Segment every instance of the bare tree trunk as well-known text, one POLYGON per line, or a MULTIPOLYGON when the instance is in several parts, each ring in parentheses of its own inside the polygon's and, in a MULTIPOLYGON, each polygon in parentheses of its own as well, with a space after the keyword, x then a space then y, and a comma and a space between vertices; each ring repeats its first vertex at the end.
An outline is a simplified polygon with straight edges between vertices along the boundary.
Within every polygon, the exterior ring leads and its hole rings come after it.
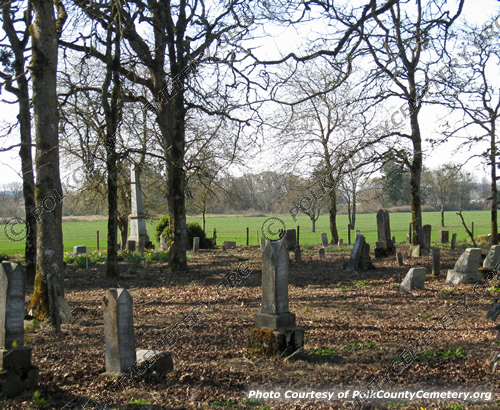
POLYGON ((315 233, 316 231, 316 219, 312 219, 312 233, 315 233))
POLYGON ((418 109, 416 111, 409 100, 410 117, 411 123, 411 131, 413 146, 413 161, 410 166, 411 176, 410 182, 411 188, 411 201, 412 223, 413 230, 412 241, 413 245, 420 245, 422 250, 424 246, 422 231, 421 197, 420 193, 421 179, 423 160, 421 142, 421 138, 418 120, 418 109))
POLYGON ((35 192, 38 218, 37 242, 37 266, 34 290, 30 306, 33 316, 42 319, 49 318, 56 333, 60 333, 60 321, 58 303, 58 297, 64 295, 63 282, 64 271, 63 262, 62 208, 62 189, 60 180, 58 126, 58 112, 56 86, 58 39, 66 17, 65 9, 60 1, 44 0, 31 0, 36 18, 30 30, 32 37, 32 58, 30 67, 33 86, 33 101, 36 144, 36 168, 37 176, 35 192), (58 20, 54 15, 54 3, 58 10, 58 20))
POLYGON ((493 120, 492 124, 491 139, 490 137, 491 145, 490 159, 491 165, 491 195, 492 199, 491 204, 491 244, 493 245, 499 243, 498 232, 497 210, 498 208, 498 197, 496 176, 496 152, 495 129, 495 123, 493 120))
POLYGON ((329 203, 329 218, 330 222, 331 242, 333 244, 337 244, 339 240, 337 226, 336 222, 337 208, 337 199, 336 192, 334 188, 329 190, 330 205, 329 203))
POLYGON ((28 3, 24 18, 25 18, 26 30, 23 38, 19 38, 15 29, 11 16, 11 2, 5 2, 2 7, 2 11, 3 27, 10 43, 14 54, 14 66, 16 78, 17 88, 13 87, 10 81, 6 81, 5 88, 6 90, 16 95, 19 105, 19 112, 18 117, 20 128, 21 144, 19 154, 21 160, 21 164, 23 183, 23 193, 25 205, 25 217, 27 225, 27 233, 25 247, 25 270, 28 283, 33 284, 36 272, 36 258, 37 246, 36 239, 37 223, 36 218, 33 212, 36 206, 35 195, 35 187, 33 169, 31 126, 30 113, 30 102, 28 82, 26 76, 25 58, 24 54, 26 50, 28 34, 28 28, 31 23, 32 15, 31 5, 28 3))
POLYGON ((352 209, 351 224, 351 228, 354 229, 355 229, 356 216, 356 201, 357 199, 356 188, 354 185, 353 190, 352 205, 352 209))
POLYGON ((444 214, 444 203, 442 203, 441 206, 441 227, 445 227, 444 214))

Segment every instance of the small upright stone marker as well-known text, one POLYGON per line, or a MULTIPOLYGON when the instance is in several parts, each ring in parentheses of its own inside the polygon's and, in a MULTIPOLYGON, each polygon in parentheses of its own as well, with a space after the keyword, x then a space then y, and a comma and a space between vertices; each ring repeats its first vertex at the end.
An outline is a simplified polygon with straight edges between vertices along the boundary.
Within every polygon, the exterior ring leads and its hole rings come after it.
POLYGON ((494 270, 496 264, 500 263, 500 245, 493 245, 488 252, 484 261, 483 262, 483 267, 489 269, 494 270))
POLYGON ((470 283, 482 280, 482 276, 478 271, 481 265, 481 248, 467 248, 456 263, 453 270, 448 270, 446 282, 454 284, 465 283, 470 283))
POLYGON ((299 246, 297 246, 294 251, 295 258, 295 262, 299 263, 302 262, 301 255, 301 251, 299 246))
POLYGON ((441 230, 439 232, 439 239, 440 243, 445 244, 445 243, 449 243, 449 231, 441 230))
POLYGON ((396 255, 396 259, 398 263, 399 268, 400 267, 403 266, 403 257, 401 253, 402 252, 397 252, 396 255))
POLYGON ((412 234, 408 233, 406 235, 406 243, 409 244, 411 243, 411 235, 412 234))
POLYGON ((321 235, 322 245, 325 249, 326 248, 329 246, 328 238, 326 233, 322 233, 321 235))
POLYGON ((288 252, 284 240, 267 242, 262 257, 262 297, 261 312, 256 315, 256 326, 250 332, 248 339, 248 354, 253 355, 276 356, 287 356, 302 348, 304 343, 304 329, 296 326, 295 314, 289 312, 288 293, 288 252))
POLYGON ((439 248, 436 248, 432 249, 432 273, 434 276, 438 276, 440 273, 440 250, 439 248))
POLYGON ((422 228, 423 237, 424 245, 424 249, 420 251, 422 256, 427 256, 430 254, 431 238, 431 231, 432 229, 431 225, 424 225, 422 228))
POLYGON ((166 250, 166 244, 165 237, 162 235, 160 235, 160 249, 162 250, 166 250))
POLYGON ((73 255, 86 254, 87 252, 86 246, 82 245, 78 246, 74 246, 73 251, 73 255))
POLYGON ((38 368, 31 365, 31 348, 24 346, 24 309, 25 287, 25 275, 21 264, 5 262, 0 263, 0 396, 11 398, 17 396, 27 389, 34 389, 38 384, 38 368))
POLYGON ((370 248, 368 244, 366 244, 365 239, 363 235, 359 234, 356 239, 351 255, 346 267, 345 271, 350 271, 354 270, 358 268, 366 270, 374 268, 373 264, 371 263, 371 259, 369 255, 369 250, 370 248))
POLYGON ((343 238, 339 238, 338 245, 338 246, 342 246, 344 242, 343 238))
POLYGON ((409 291, 415 289, 415 288, 420 289, 424 289, 424 286, 426 274, 426 267, 418 267, 416 268, 411 268, 408 272, 400 286, 400 291, 409 291))
POLYGON ((193 240, 193 252, 196 253, 199 251, 199 246, 200 238, 198 237, 194 237, 193 240))
POLYGON ((456 246, 456 242, 457 234, 455 233, 452 234, 451 246, 451 250, 454 250, 456 246))
POLYGON ((325 257, 325 250, 324 248, 320 248, 319 251, 319 257, 320 259, 324 259, 325 257))
POLYGON ((132 298, 126 289, 122 288, 108 290, 103 300, 104 321, 104 325, 106 352, 106 372, 110 374, 121 374, 126 372, 129 368, 134 366, 136 358, 133 319, 132 298))
POLYGON ((136 249, 136 242, 133 240, 127 240, 127 250, 130 252, 134 252, 136 249))

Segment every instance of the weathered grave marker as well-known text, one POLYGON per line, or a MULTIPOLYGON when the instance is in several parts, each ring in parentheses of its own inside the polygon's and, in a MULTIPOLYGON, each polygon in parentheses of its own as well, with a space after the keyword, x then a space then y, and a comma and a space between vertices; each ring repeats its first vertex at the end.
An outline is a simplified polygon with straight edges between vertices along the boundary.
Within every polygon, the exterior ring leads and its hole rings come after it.
POLYGON ((320 259, 324 259, 325 257, 325 250, 324 248, 320 248, 319 251, 319 257, 320 259))
POLYGON ((126 289, 122 288, 108 290, 103 300, 104 325, 106 352, 106 372, 110 374, 118 374, 125 373, 129 368, 134 366, 136 359, 133 320, 132 298, 126 289))
POLYGON ((295 314, 289 312, 288 293, 288 253, 285 242, 281 240, 267 243, 262 256, 262 297, 261 312, 255 315, 256 326, 250 332, 248 339, 248 354, 253 355, 276 356, 287 356, 302 348, 304 343, 304 329, 296 326, 295 314))
POLYGON ((449 243, 449 231, 441 230, 439 232, 439 242, 443 244, 448 243, 449 243))
POLYGON ((299 246, 297 246, 294 251, 295 259, 296 262, 298 263, 302 262, 301 255, 301 251, 299 246))
POLYGON ((78 245, 80 246, 74 246, 73 251, 73 255, 85 254, 87 253, 87 249, 86 246, 82 245, 78 245))
POLYGON ((456 263, 453 270, 448 270, 446 282, 454 284, 465 283, 470 283, 482 280, 482 275, 478 271, 481 264, 481 248, 467 248, 456 263))
POLYGON ((354 270, 358 268, 366 270, 374 268, 373 264, 371 263, 371 259, 369 255, 369 250, 370 248, 368 244, 366 244, 365 239, 363 235, 359 234, 353 247, 350 258, 346 266, 346 271, 350 271, 354 270))
POLYGON ((420 289, 424 289, 425 280, 426 274, 426 267, 417 267, 410 269, 402 282, 400 286, 400 291, 409 291, 415 289, 415 288, 420 289))
POLYGON ((424 225, 422 228, 424 247, 424 249, 421 249, 421 255, 423 256, 427 256, 430 254, 431 238, 431 232, 432 228, 431 225, 424 225))
POLYGON ((228 249, 232 249, 236 247, 236 242, 234 241, 223 241, 222 246, 223 248, 228 249))
POLYGON ((375 253, 375 257, 380 258, 389 256, 395 254, 396 250, 394 246, 393 240, 391 239, 390 224, 389 214, 387 210, 380 209, 377 213, 376 220, 377 218, 377 228, 378 240, 376 243, 375 253))
POLYGON ((34 389, 38 384, 38 368, 31 365, 31 348, 24 346, 24 309, 25 287, 25 275, 22 265, 3 261, 0 265, 0 396, 8 398, 17 396, 27 389, 34 389))
POLYGON ((127 250, 131 252, 135 251, 136 247, 136 242, 131 240, 127 240, 127 250))
POLYGON ((344 242, 343 238, 339 238, 338 245, 338 246, 342 246, 344 242))
POLYGON ((455 233, 452 234, 451 246, 451 250, 454 250, 456 246, 456 242, 457 234, 455 233))
POLYGON ((127 241, 132 241, 136 242, 135 248, 140 248, 139 242, 140 238, 144 238, 144 247, 151 241, 147 233, 146 224, 146 216, 143 209, 142 194, 140 183, 140 171, 139 166, 133 164, 130 169, 131 175, 131 214, 129 215, 130 225, 130 235, 127 241))
POLYGON ((260 240, 260 247, 261 251, 263 251, 265 247, 266 243, 266 239, 263 237, 261 237, 260 240))
POLYGON ((396 259, 398 263, 399 268, 400 267, 404 265, 403 262, 403 257, 401 253, 402 252, 397 252, 396 255, 396 259))
POLYGON ((483 262, 483 267, 488 269, 495 270, 495 268, 496 264, 500 263, 500 245, 493 245, 488 252, 483 262))
POLYGON ((288 250, 290 251, 294 250, 297 244, 296 239, 296 230, 294 229, 290 229, 292 230, 286 230, 285 235, 285 243, 288 250))
POLYGON ((328 238, 326 233, 322 233, 321 236, 322 245, 325 249, 326 248, 329 246, 328 238))
POLYGON ((166 250, 166 243, 164 235, 160 235, 160 249, 162 250, 166 250))
POLYGON ((432 274, 436 276, 438 276, 440 273, 440 250, 439 248, 436 248, 432 249, 432 274))
POLYGON ((193 252, 196 253, 199 251, 199 247, 200 239, 199 237, 194 237, 193 240, 193 252))
POLYGON ((411 242, 411 235, 412 234, 408 233, 406 235, 406 240, 407 244, 410 244, 411 242))

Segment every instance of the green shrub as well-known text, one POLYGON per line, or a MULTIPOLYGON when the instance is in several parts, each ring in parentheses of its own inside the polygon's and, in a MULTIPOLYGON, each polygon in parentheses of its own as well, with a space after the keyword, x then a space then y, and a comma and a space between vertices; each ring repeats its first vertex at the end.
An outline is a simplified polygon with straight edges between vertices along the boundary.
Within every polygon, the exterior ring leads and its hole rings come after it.
POLYGON ((124 259, 126 262, 139 264, 140 263, 141 263, 143 259, 143 255, 139 252, 135 251, 133 252, 128 252, 124 255, 124 259))
POLYGON ((169 260, 170 254, 170 250, 166 251, 147 251, 144 255, 146 261, 159 261, 168 262, 169 260))
POLYGON ((107 259, 107 252, 101 251, 96 251, 88 254, 89 260, 94 264, 101 263, 105 263, 107 259))
POLYGON ((156 226, 155 231, 156 240, 160 243, 160 236, 162 235, 166 238, 168 238, 169 234, 169 216, 166 215, 161 218, 159 222, 156 226))
POLYGON ((188 249, 193 249, 193 237, 200 237, 200 249, 206 249, 211 248, 211 244, 210 240, 206 238, 206 234, 198 223, 194 222, 192 223, 188 223, 187 226, 188 245, 188 249))

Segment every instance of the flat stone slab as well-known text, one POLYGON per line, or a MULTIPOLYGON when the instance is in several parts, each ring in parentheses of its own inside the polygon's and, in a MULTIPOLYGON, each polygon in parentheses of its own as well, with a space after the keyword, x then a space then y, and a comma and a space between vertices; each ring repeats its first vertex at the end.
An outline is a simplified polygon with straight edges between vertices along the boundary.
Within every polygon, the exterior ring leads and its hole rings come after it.
POLYGON ((426 267, 418 267, 416 268, 411 268, 408 272, 400 286, 400 291, 410 291, 414 289, 423 289, 425 288, 424 284, 426 275, 426 267))
POLYGON ((226 249, 231 249, 236 247, 236 242, 234 241, 225 241, 222 243, 222 247, 224 247, 226 249))

